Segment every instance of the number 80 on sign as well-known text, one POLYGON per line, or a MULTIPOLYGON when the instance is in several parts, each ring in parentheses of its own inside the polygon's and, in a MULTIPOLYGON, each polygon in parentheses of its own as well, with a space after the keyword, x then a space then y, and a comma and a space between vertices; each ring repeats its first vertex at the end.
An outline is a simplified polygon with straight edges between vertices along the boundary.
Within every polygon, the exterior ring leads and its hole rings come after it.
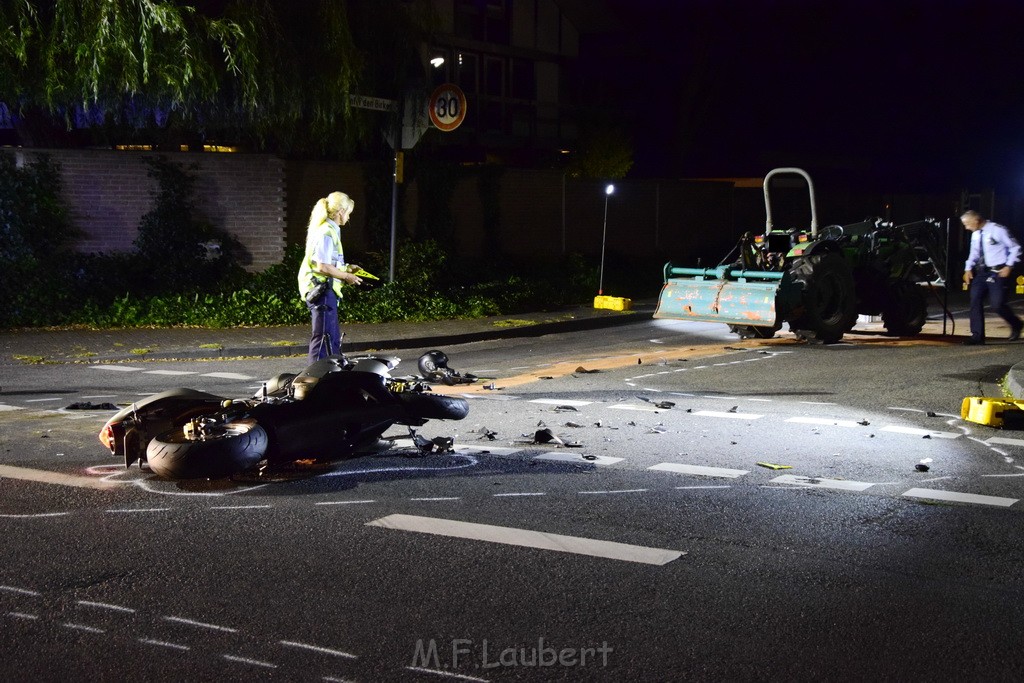
POLYGON ((447 132, 454 130, 464 121, 466 113, 466 97, 459 87, 453 84, 444 84, 437 87, 433 92, 429 101, 429 117, 434 126, 442 131, 447 132))

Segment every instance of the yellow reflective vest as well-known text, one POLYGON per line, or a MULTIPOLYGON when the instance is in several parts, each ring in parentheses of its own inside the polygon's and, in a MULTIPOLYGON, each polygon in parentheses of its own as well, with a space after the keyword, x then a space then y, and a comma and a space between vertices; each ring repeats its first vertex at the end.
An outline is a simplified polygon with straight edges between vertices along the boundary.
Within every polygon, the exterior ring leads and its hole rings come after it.
MULTIPOLYGON (((328 276, 318 273, 314 268, 313 254, 315 247, 321 243, 325 234, 330 237, 338 256, 338 263, 344 263, 344 256, 338 227, 333 221, 327 220, 320 227, 321 232, 317 235, 315 240, 307 241, 306 252, 298 276, 298 284, 300 296, 304 299, 307 293, 318 283, 325 281, 328 276)), ((341 298, 341 291, 342 281, 333 278, 332 288, 339 299, 341 298)))

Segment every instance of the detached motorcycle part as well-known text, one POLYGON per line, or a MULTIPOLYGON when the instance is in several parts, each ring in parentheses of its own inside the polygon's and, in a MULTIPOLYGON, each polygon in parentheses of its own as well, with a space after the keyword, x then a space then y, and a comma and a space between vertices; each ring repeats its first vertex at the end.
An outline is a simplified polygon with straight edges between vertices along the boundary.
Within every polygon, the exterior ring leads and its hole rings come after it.
POLYGON ((147 448, 147 459, 150 469, 158 475, 174 479, 223 478, 255 466, 265 455, 268 443, 267 433, 253 420, 238 420, 208 427, 188 430, 181 428, 163 433, 153 438, 147 448))

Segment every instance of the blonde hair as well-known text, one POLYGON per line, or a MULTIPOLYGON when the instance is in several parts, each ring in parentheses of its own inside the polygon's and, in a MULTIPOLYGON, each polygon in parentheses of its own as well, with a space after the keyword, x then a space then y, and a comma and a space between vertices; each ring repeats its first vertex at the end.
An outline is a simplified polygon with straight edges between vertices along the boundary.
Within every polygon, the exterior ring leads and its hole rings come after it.
POLYGON ((307 251, 310 245, 310 240, 315 238, 321 226, 327 221, 328 217, 336 213, 340 210, 350 213, 354 210, 355 202, 346 194, 336 190, 324 198, 317 200, 311 212, 307 229, 307 251))

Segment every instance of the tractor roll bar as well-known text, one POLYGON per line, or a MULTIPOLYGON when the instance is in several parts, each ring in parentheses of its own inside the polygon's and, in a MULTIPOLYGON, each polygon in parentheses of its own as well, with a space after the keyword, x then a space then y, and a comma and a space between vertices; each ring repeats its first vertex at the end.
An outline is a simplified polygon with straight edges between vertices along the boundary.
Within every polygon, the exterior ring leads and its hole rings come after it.
POLYGON ((763 189, 765 202, 766 216, 766 234, 773 229, 770 201, 769 184, 771 178, 779 174, 788 173, 799 175, 805 179, 808 188, 809 194, 811 214, 811 223, 810 227, 812 239, 816 238, 818 225, 817 220, 816 205, 814 189, 812 181, 808 173, 800 168, 791 167, 775 168, 767 173, 763 182, 763 189))

